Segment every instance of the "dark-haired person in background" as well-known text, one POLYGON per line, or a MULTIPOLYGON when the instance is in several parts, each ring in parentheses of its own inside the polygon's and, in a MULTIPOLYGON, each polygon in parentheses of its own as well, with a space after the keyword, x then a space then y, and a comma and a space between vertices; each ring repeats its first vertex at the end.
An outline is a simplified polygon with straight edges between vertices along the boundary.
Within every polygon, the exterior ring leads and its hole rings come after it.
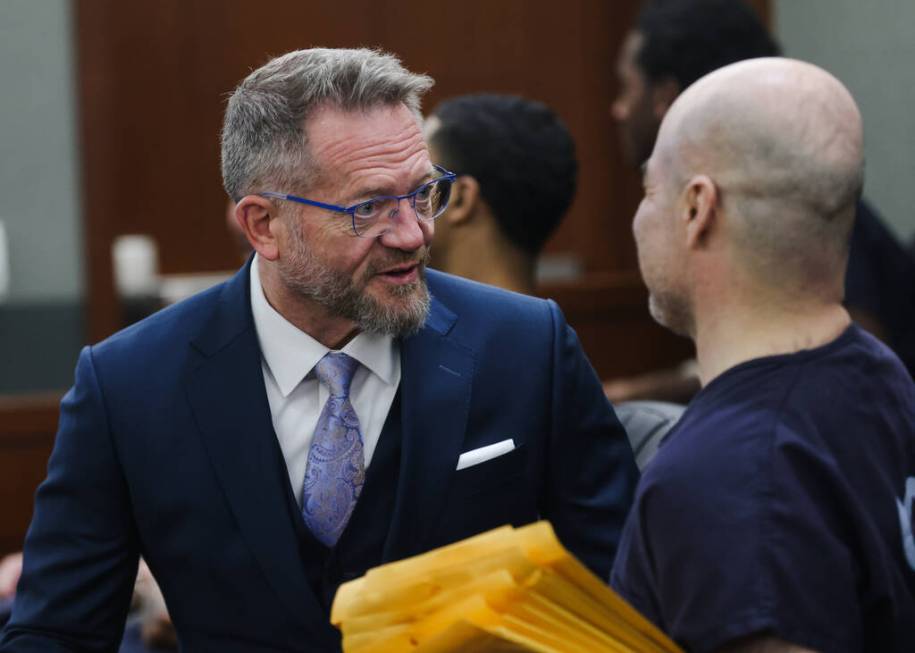
MULTIPOLYGON (((649 157, 662 119, 677 96, 697 79, 725 65, 746 59, 779 55, 780 49, 754 11, 741 0, 650 0, 644 3, 634 26, 625 39, 617 64, 619 91, 610 111, 618 125, 624 155, 632 166, 641 166, 649 157)), ((859 200, 846 278, 845 303, 854 320, 889 344, 912 372, 915 364, 915 262, 895 239, 868 204, 859 200)), ((687 401, 699 387, 693 366, 685 365, 677 369, 607 382, 604 387, 609 399, 617 401, 646 398, 687 401)))
POLYGON ((516 96, 480 94, 456 97, 441 103, 426 121, 426 130, 433 159, 458 174, 448 209, 437 221, 432 266, 463 277, 527 294, 534 294, 537 257, 567 211, 575 193, 578 168, 573 140, 560 119, 544 104, 516 96))
POLYGON ((617 64, 619 91, 610 111, 618 124, 624 154, 628 162, 636 166, 642 165, 650 156, 661 121, 676 97, 692 83, 709 72, 729 64, 746 59, 778 55, 779 48, 753 10, 739 0, 650 0, 644 3, 634 26, 625 37, 617 64))

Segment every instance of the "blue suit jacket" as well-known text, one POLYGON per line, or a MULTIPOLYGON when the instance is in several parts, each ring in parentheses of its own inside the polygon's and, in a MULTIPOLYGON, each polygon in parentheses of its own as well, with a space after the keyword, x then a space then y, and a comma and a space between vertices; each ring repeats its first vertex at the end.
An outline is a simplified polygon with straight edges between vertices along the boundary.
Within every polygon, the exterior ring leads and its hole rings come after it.
MULTIPOLYGON (((288 508, 289 484, 273 428, 261 370, 261 356, 251 314, 247 265, 232 279, 81 351, 74 385, 63 400, 57 438, 26 541, 24 571, 12 617, 0 640, 0 651, 116 650, 130 599, 138 556, 144 555, 161 586, 185 649, 193 651, 332 650, 340 645, 307 581, 293 521, 288 508)), ((401 343, 402 454, 394 512, 384 549, 384 561, 402 558, 504 524, 548 518, 567 547, 604 578, 608 575, 637 475, 629 445, 575 336, 555 304, 428 271, 433 308, 424 329, 401 343), (460 453, 509 438, 518 446, 511 453, 456 472, 460 453)))

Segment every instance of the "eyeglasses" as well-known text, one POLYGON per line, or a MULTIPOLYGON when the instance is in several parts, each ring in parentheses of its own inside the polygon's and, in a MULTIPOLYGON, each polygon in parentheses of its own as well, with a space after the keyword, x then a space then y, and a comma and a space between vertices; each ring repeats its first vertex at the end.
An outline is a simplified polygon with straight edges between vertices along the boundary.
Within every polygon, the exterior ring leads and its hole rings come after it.
POLYGON ((457 175, 435 164, 434 168, 441 176, 423 184, 408 194, 396 196, 378 196, 348 207, 315 201, 289 194, 274 192, 260 192, 261 196, 295 202, 324 209, 339 214, 345 213, 351 217, 353 231, 356 236, 367 238, 378 237, 390 229, 390 220, 399 210, 400 200, 408 200, 418 220, 426 222, 431 222, 445 211, 449 202, 452 185, 457 175))

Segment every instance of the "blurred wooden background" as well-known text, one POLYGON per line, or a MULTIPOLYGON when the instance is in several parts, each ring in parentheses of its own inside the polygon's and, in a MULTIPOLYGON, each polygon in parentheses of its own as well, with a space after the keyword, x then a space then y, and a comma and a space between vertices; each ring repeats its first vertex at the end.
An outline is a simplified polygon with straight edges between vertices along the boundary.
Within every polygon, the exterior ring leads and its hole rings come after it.
MULTIPOLYGON (((85 244, 88 276, 89 340, 96 341, 119 329, 121 312, 114 286, 110 249, 116 235, 139 233, 152 235, 158 243, 162 273, 183 273, 234 269, 238 262, 223 223, 225 201, 219 170, 219 134, 226 95, 247 73, 275 55, 297 48, 373 46, 397 53, 408 69, 430 74, 437 83, 424 105, 428 110, 449 96, 482 91, 520 94, 543 101, 559 113, 575 137, 580 163, 579 192, 570 214, 548 246, 547 253, 573 255, 582 265, 583 277, 573 283, 543 287, 540 294, 557 299, 603 378, 649 370, 681 360, 691 352, 687 342, 672 336, 653 323, 648 315, 646 293, 639 279, 629 223, 640 197, 639 174, 623 165, 609 108, 616 89, 614 67, 617 50, 638 9, 638 0, 575 0, 561 3, 544 0, 465 0, 461 2, 338 0, 331 2, 220 0, 74 0, 74 9, 85 244)), ((31 513, 33 491, 44 474, 55 431, 60 390, 47 395, 0 399, 0 553, 19 548, 31 513)), ((768 0, 753 2, 768 20, 768 0)))

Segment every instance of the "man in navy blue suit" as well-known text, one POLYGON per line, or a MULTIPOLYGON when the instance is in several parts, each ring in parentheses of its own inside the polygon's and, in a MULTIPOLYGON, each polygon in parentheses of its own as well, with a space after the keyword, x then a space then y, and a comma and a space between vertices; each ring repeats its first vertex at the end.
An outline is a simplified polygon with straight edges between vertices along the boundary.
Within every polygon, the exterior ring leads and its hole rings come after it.
POLYGON ((446 207, 453 175, 431 163, 420 130, 419 101, 432 79, 407 72, 393 56, 366 50, 295 51, 271 61, 244 80, 228 102, 222 141, 224 186, 237 205, 236 218, 256 254, 232 280, 139 323, 80 354, 75 384, 62 403, 59 432, 26 541, 23 573, 12 617, 0 640, 0 651, 113 650, 121 634, 139 555, 143 555, 160 584, 184 649, 240 651, 339 651, 339 635, 328 623, 328 609, 338 585, 376 565, 415 554, 503 524, 550 519, 564 544, 602 577, 609 572, 637 473, 622 429, 602 394, 601 386, 556 305, 425 270, 435 217, 446 207))

